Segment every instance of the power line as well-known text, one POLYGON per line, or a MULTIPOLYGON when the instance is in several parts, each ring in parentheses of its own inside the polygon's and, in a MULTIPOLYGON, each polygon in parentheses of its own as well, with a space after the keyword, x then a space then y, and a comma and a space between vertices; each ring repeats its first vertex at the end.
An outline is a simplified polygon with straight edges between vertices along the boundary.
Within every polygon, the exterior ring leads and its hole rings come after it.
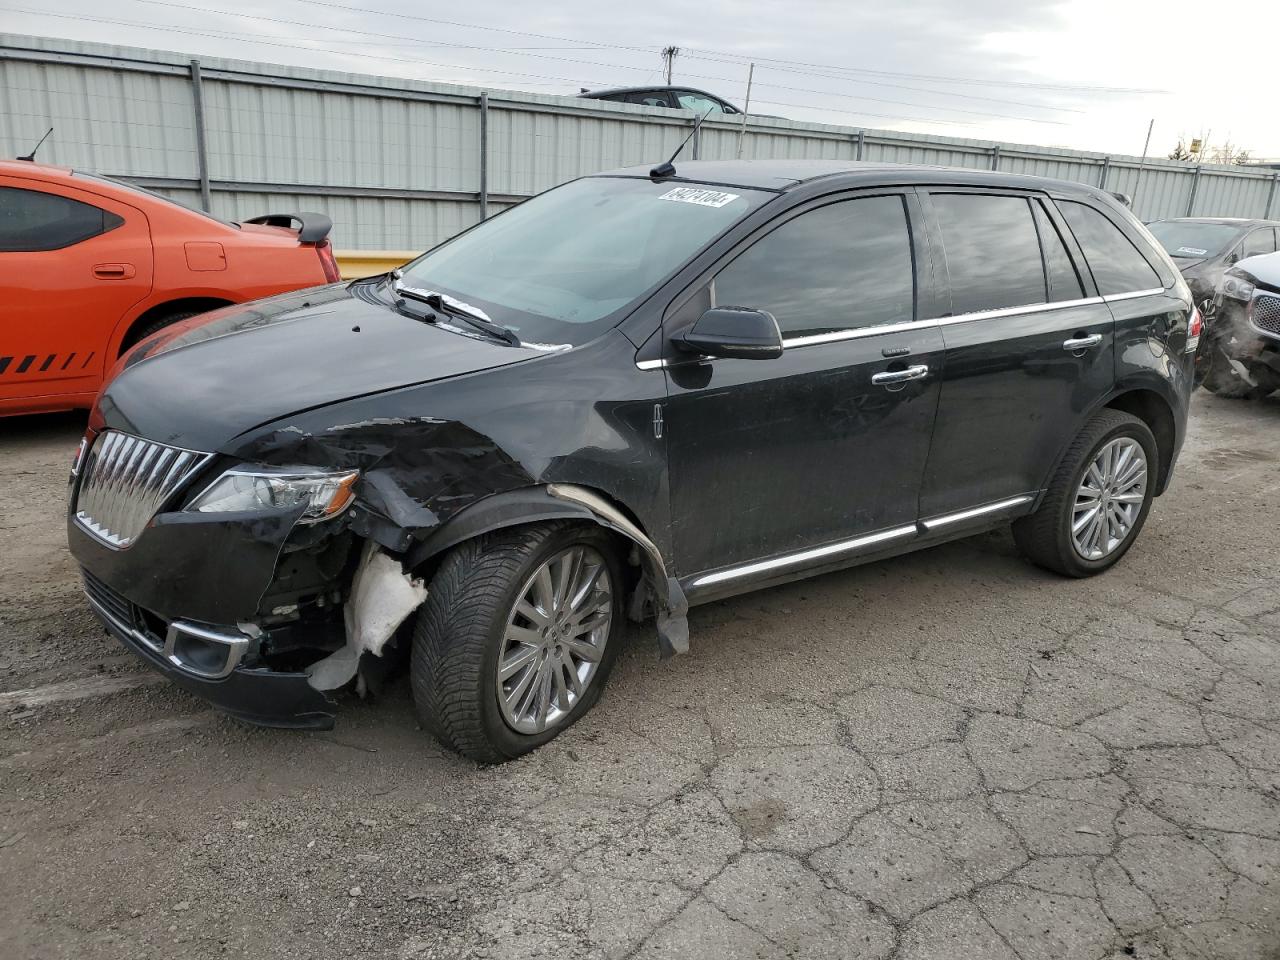
MULTIPOLYGON (((1061 121, 974 110, 940 104, 932 104, 831 91, 794 87, 761 81, 759 85, 776 89, 830 96, 840 96, 850 99, 920 108, 1000 119, 1062 125, 1061 121)), ((432 44, 447 45, 462 49, 501 54, 511 54, 605 69, 618 69, 647 70, 647 67, 622 64, 611 64, 541 53, 533 53, 505 48, 498 48, 469 44, 439 41, 432 44)), ((246 20, 264 22, 287 26, 314 26, 305 22, 261 15, 219 10, 170 0, 134 0, 139 3, 208 14, 231 16, 246 20)), ((389 34, 347 27, 326 28, 377 38, 401 41, 407 39, 404 34, 389 34)), ((670 45, 662 51, 669 86, 674 59, 680 52, 679 48, 670 45)), ((729 78, 700 75, 691 75, 698 79, 734 84, 738 81, 729 78)))
MULTIPOLYGON (((349 51, 304 46, 276 41, 256 39, 245 42, 313 53, 318 52, 344 57, 358 56, 363 60, 377 60, 409 64, 415 66, 426 65, 454 70, 496 73, 527 78, 556 81, 556 85, 579 83, 576 79, 459 64, 364 53, 355 54, 349 51)), ((35 16, 117 25, 156 31, 222 39, 227 39, 215 33, 115 19, 71 14, 64 14, 3 5, 0 9, 35 16)), ((594 85, 607 86, 603 81, 591 81, 594 85)), ((453 81, 433 81, 438 82, 457 82, 453 81)))
MULTIPOLYGON (((919 80, 1001 86, 1012 86, 1080 92, 1126 93, 1165 93, 1159 90, 1081 85, 1048 84, 1035 82, 965 78, 895 72, 762 57, 726 51, 707 50, 707 52, 738 59, 731 62, 738 66, 745 65, 748 59, 798 66, 919 80)), ((388 11, 339 3, 328 0, 295 0, 310 7, 325 7, 359 14, 364 17, 375 14, 430 23, 561 42, 578 43, 603 48, 652 53, 652 48, 609 43, 457 21, 426 17, 414 14, 388 11)))

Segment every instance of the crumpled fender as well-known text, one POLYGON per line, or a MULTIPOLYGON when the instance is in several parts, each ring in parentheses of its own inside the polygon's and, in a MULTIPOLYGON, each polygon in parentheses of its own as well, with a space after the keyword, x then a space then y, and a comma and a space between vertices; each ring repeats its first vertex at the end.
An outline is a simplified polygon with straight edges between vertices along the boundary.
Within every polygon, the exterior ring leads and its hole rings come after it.
POLYGON ((575 484, 552 483, 547 485, 527 487, 488 497, 462 511, 409 551, 407 566, 412 570, 428 559, 468 539, 518 524, 559 519, 581 519, 595 522, 627 538, 637 546, 646 589, 638 590, 631 600, 629 615, 636 620, 643 619, 647 599, 652 599, 661 655, 665 659, 688 650, 689 632, 687 620, 688 602, 676 579, 668 574, 660 551, 651 539, 616 507, 597 492, 575 484))

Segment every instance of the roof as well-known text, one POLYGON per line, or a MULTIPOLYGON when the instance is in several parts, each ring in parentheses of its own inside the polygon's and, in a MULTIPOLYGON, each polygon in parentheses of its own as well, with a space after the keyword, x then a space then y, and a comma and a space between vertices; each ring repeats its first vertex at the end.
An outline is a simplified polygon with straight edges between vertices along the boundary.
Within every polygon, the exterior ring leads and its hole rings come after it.
MULTIPOLYGON (((819 179, 839 178, 853 184, 903 183, 1002 186, 1025 189, 1061 189, 1100 197, 1103 192, 1085 184, 1036 176, 941 166, 837 160, 801 160, 705 161, 676 159, 674 180, 780 191, 819 179)), ((666 158, 656 156, 653 164, 619 169, 599 174, 605 176, 648 177, 652 167, 666 158)))
POLYGON ((1213 224, 1229 226, 1244 227, 1266 225, 1280 225, 1280 221, 1257 218, 1215 217, 1181 217, 1179 218, 1162 218, 1158 221, 1152 222, 1179 222, 1213 224))
POLYGON ((719 100, 726 99, 700 88, 684 85, 652 84, 651 85, 585 90, 576 96, 589 98, 655 91, 659 90, 668 91, 676 90, 687 92, 701 93, 719 100))

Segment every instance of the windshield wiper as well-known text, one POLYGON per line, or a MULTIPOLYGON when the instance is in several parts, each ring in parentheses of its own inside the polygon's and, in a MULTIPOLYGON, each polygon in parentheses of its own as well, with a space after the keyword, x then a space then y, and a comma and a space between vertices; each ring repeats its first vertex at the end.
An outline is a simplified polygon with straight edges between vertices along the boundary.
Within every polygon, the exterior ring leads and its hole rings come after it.
POLYGON ((397 296, 422 303, 441 313, 446 313, 462 320, 474 328, 513 347, 521 346, 520 338, 514 331, 493 322, 486 317, 470 310, 454 299, 436 291, 422 290, 406 286, 400 282, 398 271, 393 271, 391 275, 391 288, 397 296))

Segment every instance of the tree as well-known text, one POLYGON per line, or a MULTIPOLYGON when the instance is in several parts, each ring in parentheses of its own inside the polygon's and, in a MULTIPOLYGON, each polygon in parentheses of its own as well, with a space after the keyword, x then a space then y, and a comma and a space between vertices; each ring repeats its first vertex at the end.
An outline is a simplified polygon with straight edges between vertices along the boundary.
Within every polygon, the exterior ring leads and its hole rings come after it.
POLYGON ((1222 164, 1242 165, 1247 164, 1251 161, 1251 151, 1238 148, 1228 140, 1222 146, 1211 148, 1210 157, 1212 162, 1222 164))
POLYGON ((1168 154, 1168 158, 1174 160, 1188 161, 1192 159, 1194 155, 1186 145, 1184 139, 1180 137, 1174 149, 1168 154))

